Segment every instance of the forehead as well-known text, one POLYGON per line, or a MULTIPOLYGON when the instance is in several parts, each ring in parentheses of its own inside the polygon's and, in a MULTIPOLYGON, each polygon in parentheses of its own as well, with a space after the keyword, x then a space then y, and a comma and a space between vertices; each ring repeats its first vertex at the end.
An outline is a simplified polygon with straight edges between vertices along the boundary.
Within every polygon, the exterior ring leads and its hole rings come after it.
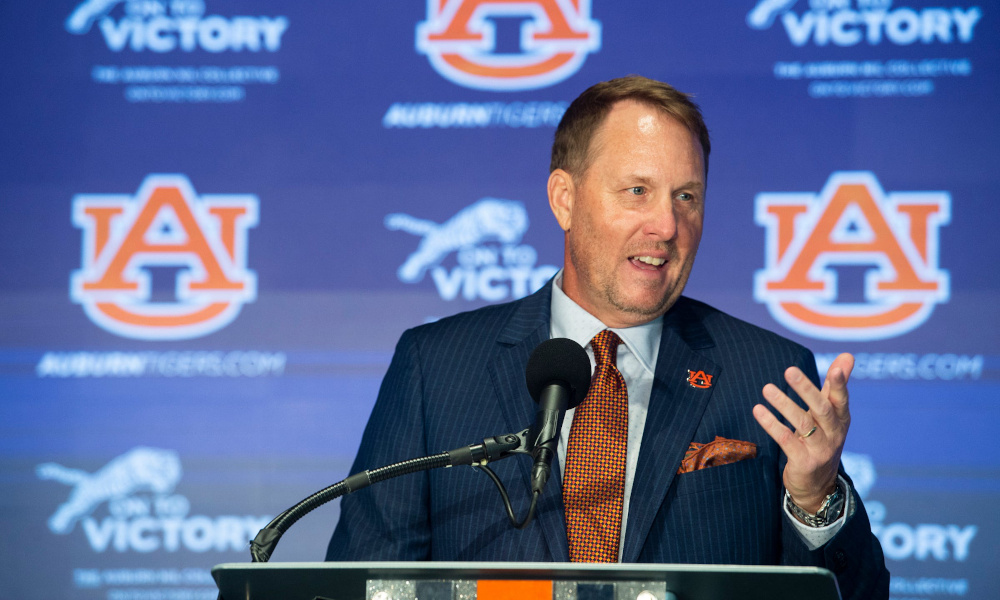
POLYGON ((590 154, 593 161, 602 164, 649 160, 683 166, 695 167, 703 173, 703 150, 697 136, 682 123, 655 106, 631 100, 625 100, 617 103, 612 107, 594 135, 590 154))

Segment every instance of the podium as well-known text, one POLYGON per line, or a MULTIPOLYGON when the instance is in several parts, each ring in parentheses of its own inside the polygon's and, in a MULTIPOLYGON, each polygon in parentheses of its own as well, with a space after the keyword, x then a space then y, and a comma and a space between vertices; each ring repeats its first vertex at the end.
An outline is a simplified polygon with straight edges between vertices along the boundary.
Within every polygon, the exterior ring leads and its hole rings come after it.
POLYGON ((218 565, 211 571, 224 600, 601 600, 841 600, 836 580, 831 571, 816 567, 712 565, 462 562, 292 562, 288 563, 231 563, 218 565))

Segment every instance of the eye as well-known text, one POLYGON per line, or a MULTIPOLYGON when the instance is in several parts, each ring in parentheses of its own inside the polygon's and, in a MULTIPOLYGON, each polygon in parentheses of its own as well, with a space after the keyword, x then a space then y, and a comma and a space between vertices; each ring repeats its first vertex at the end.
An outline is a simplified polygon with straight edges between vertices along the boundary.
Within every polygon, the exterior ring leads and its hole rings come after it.
POLYGON ((642 195, 646 193, 646 188, 642 186, 634 186, 627 189, 633 195, 642 195))
POLYGON ((682 201, 686 202, 690 202, 695 200, 695 196, 693 194, 686 192, 682 192, 677 194, 677 198, 682 201))

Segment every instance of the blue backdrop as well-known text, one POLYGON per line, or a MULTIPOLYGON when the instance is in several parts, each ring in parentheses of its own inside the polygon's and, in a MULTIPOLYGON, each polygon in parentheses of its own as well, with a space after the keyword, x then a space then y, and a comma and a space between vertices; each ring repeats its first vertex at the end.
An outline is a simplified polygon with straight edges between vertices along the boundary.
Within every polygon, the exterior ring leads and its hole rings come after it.
MULTIPOLYGON (((859 358, 851 386, 853 423, 845 457, 885 550, 895 598, 996 598, 1000 592, 995 550, 1000 542, 1000 503, 998 258, 1000 133, 1000 4, 994 1, 786 0, 615 2, 608 0, 436 0, 383 3, 192 0, 63 0, 0 3, 0 397, 0 563, 0 598, 214 599, 211 565, 248 559, 246 543, 269 518, 306 495, 346 475, 396 340, 404 329, 449 314, 522 296, 541 285, 561 263, 561 235, 544 198, 549 148, 555 126, 569 101, 592 83, 634 72, 663 80, 697 96, 714 139, 704 235, 688 294, 813 348, 822 372, 837 353, 850 350, 859 358)), ((339 513, 335 504, 312 514, 284 538, 274 560, 320 560, 339 513)))

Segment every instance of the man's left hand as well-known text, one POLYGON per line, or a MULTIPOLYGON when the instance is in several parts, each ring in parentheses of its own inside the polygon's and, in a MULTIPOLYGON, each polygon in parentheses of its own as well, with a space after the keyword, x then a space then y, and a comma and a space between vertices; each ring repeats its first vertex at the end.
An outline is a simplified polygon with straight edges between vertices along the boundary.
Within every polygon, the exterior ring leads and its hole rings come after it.
POLYGON ((822 389, 818 389, 796 366, 785 370, 785 378, 789 385, 805 403, 809 410, 804 410, 773 384, 767 384, 763 389, 763 397, 793 426, 794 430, 784 425, 762 404, 755 405, 752 412, 758 422, 788 457, 782 481, 793 502, 811 514, 818 511, 825 497, 835 490, 838 468, 850 423, 847 383, 854 365, 854 356, 845 353, 838 356, 830 366, 822 389))

